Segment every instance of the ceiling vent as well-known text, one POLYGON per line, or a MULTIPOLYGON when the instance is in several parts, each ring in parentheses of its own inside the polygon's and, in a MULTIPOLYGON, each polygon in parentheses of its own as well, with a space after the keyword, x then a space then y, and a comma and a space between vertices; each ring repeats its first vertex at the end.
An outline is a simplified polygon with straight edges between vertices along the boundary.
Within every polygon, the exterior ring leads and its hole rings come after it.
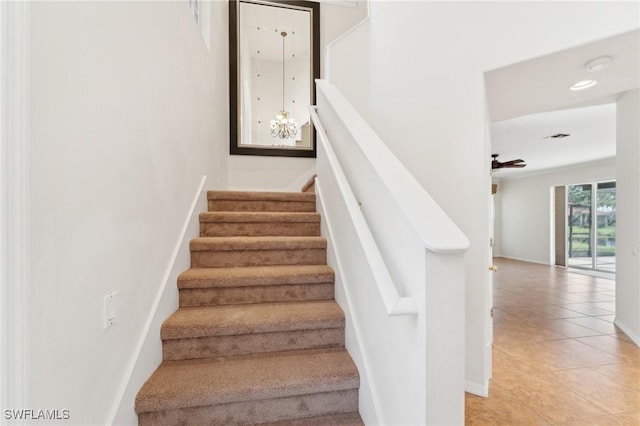
POLYGON ((556 134, 547 136, 542 139, 560 139, 565 138, 571 136, 570 134, 564 133, 558 133, 556 134))

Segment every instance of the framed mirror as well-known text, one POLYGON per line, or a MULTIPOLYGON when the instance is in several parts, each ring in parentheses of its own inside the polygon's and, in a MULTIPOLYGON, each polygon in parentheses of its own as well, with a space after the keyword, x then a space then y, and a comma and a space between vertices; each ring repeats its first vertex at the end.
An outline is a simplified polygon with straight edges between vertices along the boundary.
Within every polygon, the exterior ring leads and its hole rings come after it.
POLYGON ((319 3, 305 1, 229 0, 230 118, 230 154, 242 155, 316 157, 315 131, 309 115, 308 106, 315 104, 315 79, 320 77, 319 3))

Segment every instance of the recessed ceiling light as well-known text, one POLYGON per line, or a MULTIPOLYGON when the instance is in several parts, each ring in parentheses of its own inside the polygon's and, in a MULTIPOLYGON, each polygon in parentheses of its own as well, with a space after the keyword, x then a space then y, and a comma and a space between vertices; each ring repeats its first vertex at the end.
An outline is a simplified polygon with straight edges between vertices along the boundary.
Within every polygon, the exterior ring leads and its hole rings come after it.
POLYGON ((598 84, 599 83, 595 80, 583 80, 572 85, 569 89, 572 91, 578 91, 587 89, 592 87, 598 84))
POLYGON ((592 72, 599 71, 609 67, 611 63, 611 57, 607 56, 603 56, 591 60, 586 63, 584 67, 587 71, 592 72))

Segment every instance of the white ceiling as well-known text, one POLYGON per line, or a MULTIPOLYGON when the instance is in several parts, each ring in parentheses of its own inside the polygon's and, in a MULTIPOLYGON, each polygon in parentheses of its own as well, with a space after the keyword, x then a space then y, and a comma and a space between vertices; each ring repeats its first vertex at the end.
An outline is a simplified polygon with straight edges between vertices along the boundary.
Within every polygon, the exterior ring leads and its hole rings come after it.
POLYGON ((526 161, 528 167, 521 169, 500 169, 494 172, 495 177, 508 176, 531 171, 592 161, 615 156, 616 106, 614 102, 608 104, 534 114, 496 123, 491 126, 491 134, 494 153, 499 153, 498 161, 506 161, 520 158, 526 161), (543 138, 560 133, 572 135, 564 138, 543 138))
POLYGON ((615 103, 620 93, 640 87, 640 30, 638 30, 488 72, 486 76, 489 111, 492 120, 491 133, 492 152, 501 155, 497 160, 504 161, 521 158, 527 162, 527 167, 520 169, 501 169, 493 172, 493 177, 509 177, 529 173, 533 171, 582 163, 615 156, 615 103), (589 72, 583 66, 589 60, 606 55, 612 58, 611 66, 601 71, 589 72), (599 81, 598 86, 582 91, 574 92, 567 89, 577 81, 592 79, 599 81), (570 137, 559 139, 542 139, 555 133, 570 133, 570 137))
POLYGON ((242 2, 240 5, 241 33, 240 37, 246 37, 246 43, 241 45, 250 48, 250 56, 257 59, 282 62, 282 37, 280 33, 283 31, 287 32, 285 43, 285 52, 287 60, 293 56, 300 57, 309 57, 311 42, 310 32, 311 20, 311 14, 307 11, 271 5, 247 3, 242 2))

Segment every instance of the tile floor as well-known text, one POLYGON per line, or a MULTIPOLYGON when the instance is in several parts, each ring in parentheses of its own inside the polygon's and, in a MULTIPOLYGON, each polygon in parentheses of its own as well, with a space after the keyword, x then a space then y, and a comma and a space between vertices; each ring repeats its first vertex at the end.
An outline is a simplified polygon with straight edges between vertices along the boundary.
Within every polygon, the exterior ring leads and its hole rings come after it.
POLYGON ((495 259, 498 271, 494 276, 494 322, 493 375, 488 399, 466 394, 466 425, 640 425, 640 349, 613 324, 615 309, 615 288, 612 280, 571 273, 564 269, 503 259, 495 259))

